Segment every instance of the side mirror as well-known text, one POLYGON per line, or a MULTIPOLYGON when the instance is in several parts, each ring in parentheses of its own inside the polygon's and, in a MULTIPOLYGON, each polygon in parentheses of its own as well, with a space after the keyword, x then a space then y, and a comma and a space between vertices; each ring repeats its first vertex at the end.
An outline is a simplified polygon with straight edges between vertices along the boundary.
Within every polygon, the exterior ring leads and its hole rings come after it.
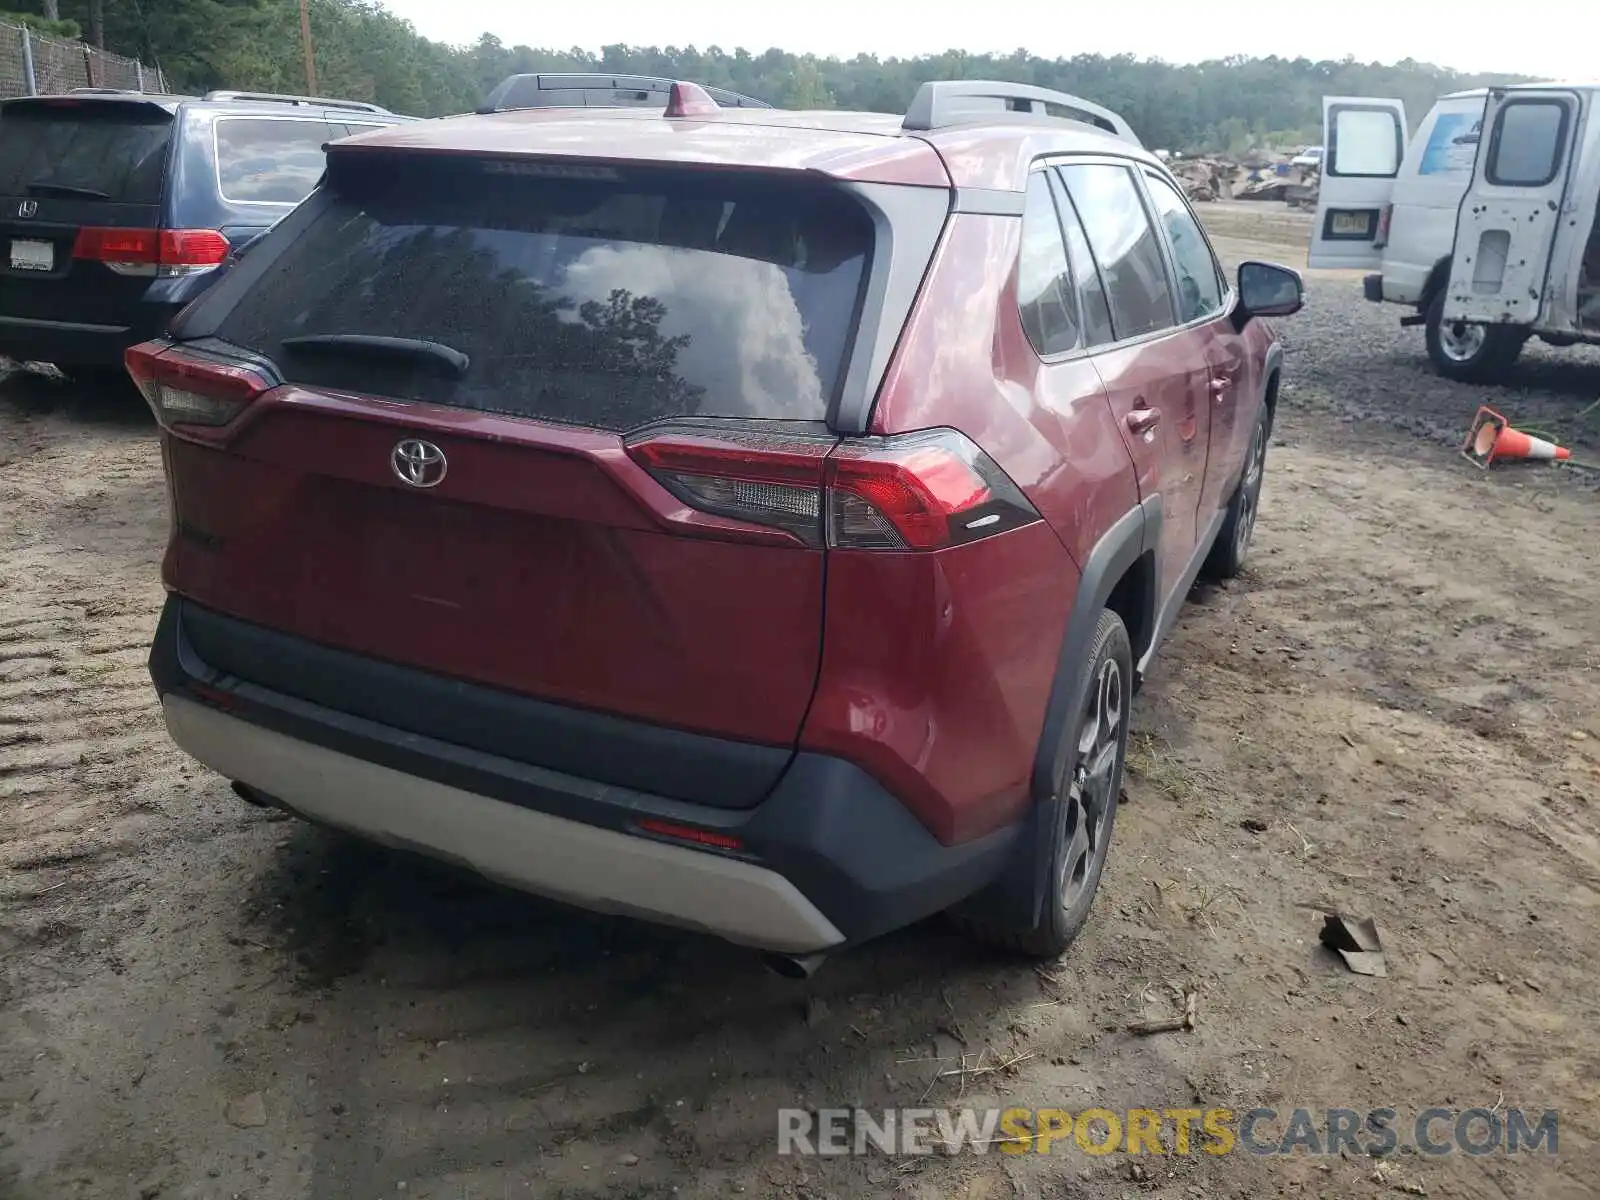
POLYGON ((1238 272, 1239 301, 1235 310, 1235 322, 1240 327, 1252 317, 1288 316, 1300 311, 1304 303, 1304 289, 1300 275, 1292 269, 1266 262, 1248 261, 1240 265, 1238 272))

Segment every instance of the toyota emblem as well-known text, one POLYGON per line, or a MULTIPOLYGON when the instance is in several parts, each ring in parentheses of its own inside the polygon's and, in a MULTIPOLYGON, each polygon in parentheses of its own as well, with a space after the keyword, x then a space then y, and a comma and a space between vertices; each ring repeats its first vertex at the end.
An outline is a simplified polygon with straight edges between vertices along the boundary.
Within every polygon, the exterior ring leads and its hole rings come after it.
POLYGON ((422 489, 435 487, 445 478, 448 467, 446 457, 439 447, 428 441, 417 439, 406 439, 396 444, 391 454, 391 467, 396 477, 409 486, 422 489))
POLYGON ((32 199, 24 199, 18 203, 16 213, 17 217, 22 218, 31 218, 36 215, 37 209, 37 201, 32 199))

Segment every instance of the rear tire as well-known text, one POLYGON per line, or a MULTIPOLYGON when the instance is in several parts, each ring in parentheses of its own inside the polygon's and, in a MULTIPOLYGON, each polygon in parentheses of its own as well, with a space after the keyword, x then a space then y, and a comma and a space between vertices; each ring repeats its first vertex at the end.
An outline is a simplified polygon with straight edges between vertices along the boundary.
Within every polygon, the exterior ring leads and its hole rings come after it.
POLYGON ((1443 314, 1446 293, 1441 289, 1433 298, 1427 309, 1425 324, 1425 339, 1429 358, 1441 375, 1460 382, 1488 382, 1503 376, 1517 359, 1527 339, 1526 332, 1519 327, 1445 322, 1443 314))
POLYGON ((1103 610, 1088 650, 1088 667, 1064 778, 1056 783, 1055 794, 1041 805, 1039 825, 1050 833, 1015 857, 997 888, 1016 897, 1032 897, 1042 855, 1046 855, 1047 891, 1036 911, 1010 917, 956 915, 957 924, 980 940, 1038 959, 1055 959, 1073 942, 1087 920, 1107 858, 1123 778, 1133 686, 1131 644, 1121 617, 1109 610, 1103 610))
POLYGON ((1258 414, 1245 464, 1244 471, 1226 510, 1226 515, 1203 566, 1204 573, 1211 579, 1232 579, 1241 573, 1247 559, 1259 508, 1267 449, 1271 428, 1268 410, 1263 406, 1258 414))

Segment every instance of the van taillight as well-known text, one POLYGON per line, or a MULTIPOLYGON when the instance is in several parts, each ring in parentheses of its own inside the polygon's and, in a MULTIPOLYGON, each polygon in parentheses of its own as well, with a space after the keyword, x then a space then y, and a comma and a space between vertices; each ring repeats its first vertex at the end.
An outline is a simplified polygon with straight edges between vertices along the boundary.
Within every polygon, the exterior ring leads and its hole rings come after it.
POLYGON ((78 231, 73 250, 73 258, 100 262, 120 274, 164 277, 197 273, 213 269, 224 262, 231 248, 225 236, 216 230, 140 229, 85 227, 78 231))
POLYGON ((886 437, 835 440, 831 438, 665 425, 628 442, 628 453, 679 500, 699 511, 785 531, 806 546, 867 550, 935 550, 1006 531, 1040 519, 1018 487, 980 450, 955 429, 936 429, 886 437))
POLYGON ((216 361, 160 341, 136 345, 125 352, 125 365, 163 428, 186 427, 216 428, 229 424, 249 403, 271 387, 268 381, 247 367, 216 361))
POLYGON ((1380 210, 1376 233, 1373 240, 1373 247, 1380 249, 1386 247, 1389 237, 1394 205, 1387 203, 1382 206, 1380 210))

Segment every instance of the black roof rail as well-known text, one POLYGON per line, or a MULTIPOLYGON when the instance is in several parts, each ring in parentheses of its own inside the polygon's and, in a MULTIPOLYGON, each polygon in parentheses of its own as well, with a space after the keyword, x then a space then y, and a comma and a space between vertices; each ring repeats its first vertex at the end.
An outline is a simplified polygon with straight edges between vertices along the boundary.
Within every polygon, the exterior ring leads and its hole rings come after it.
POLYGON ((65 94, 72 95, 109 95, 146 94, 133 89, 129 89, 106 87, 76 87, 71 89, 65 94))
POLYGON ((955 80, 923 82, 905 115, 902 127, 908 131, 930 131, 954 125, 999 120, 1065 120, 1093 126, 1143 148, 1131 127, 1118 113, 1079 96, 1030 85, 991 81, 955 80))
MULTIPOLYGON (((675 81, 667 78, 628 74, 588 73, 529 73, 511 75, 495 87, 475 111, 480 114, 549 107, 591 107, 604 108, 665 106, 675 81)), ((767 102, 721 88, 700 85, 720 107, 773 108, 767 102)))
POLYGON ((389 110, 372 103, 342 99, 247 91, 227 90, 217 90, 206 93, 202 99, 209 101, 231 101, 270 102, 306 106, 312 106, 370 113, 377 115, 394 115, 389 110))

